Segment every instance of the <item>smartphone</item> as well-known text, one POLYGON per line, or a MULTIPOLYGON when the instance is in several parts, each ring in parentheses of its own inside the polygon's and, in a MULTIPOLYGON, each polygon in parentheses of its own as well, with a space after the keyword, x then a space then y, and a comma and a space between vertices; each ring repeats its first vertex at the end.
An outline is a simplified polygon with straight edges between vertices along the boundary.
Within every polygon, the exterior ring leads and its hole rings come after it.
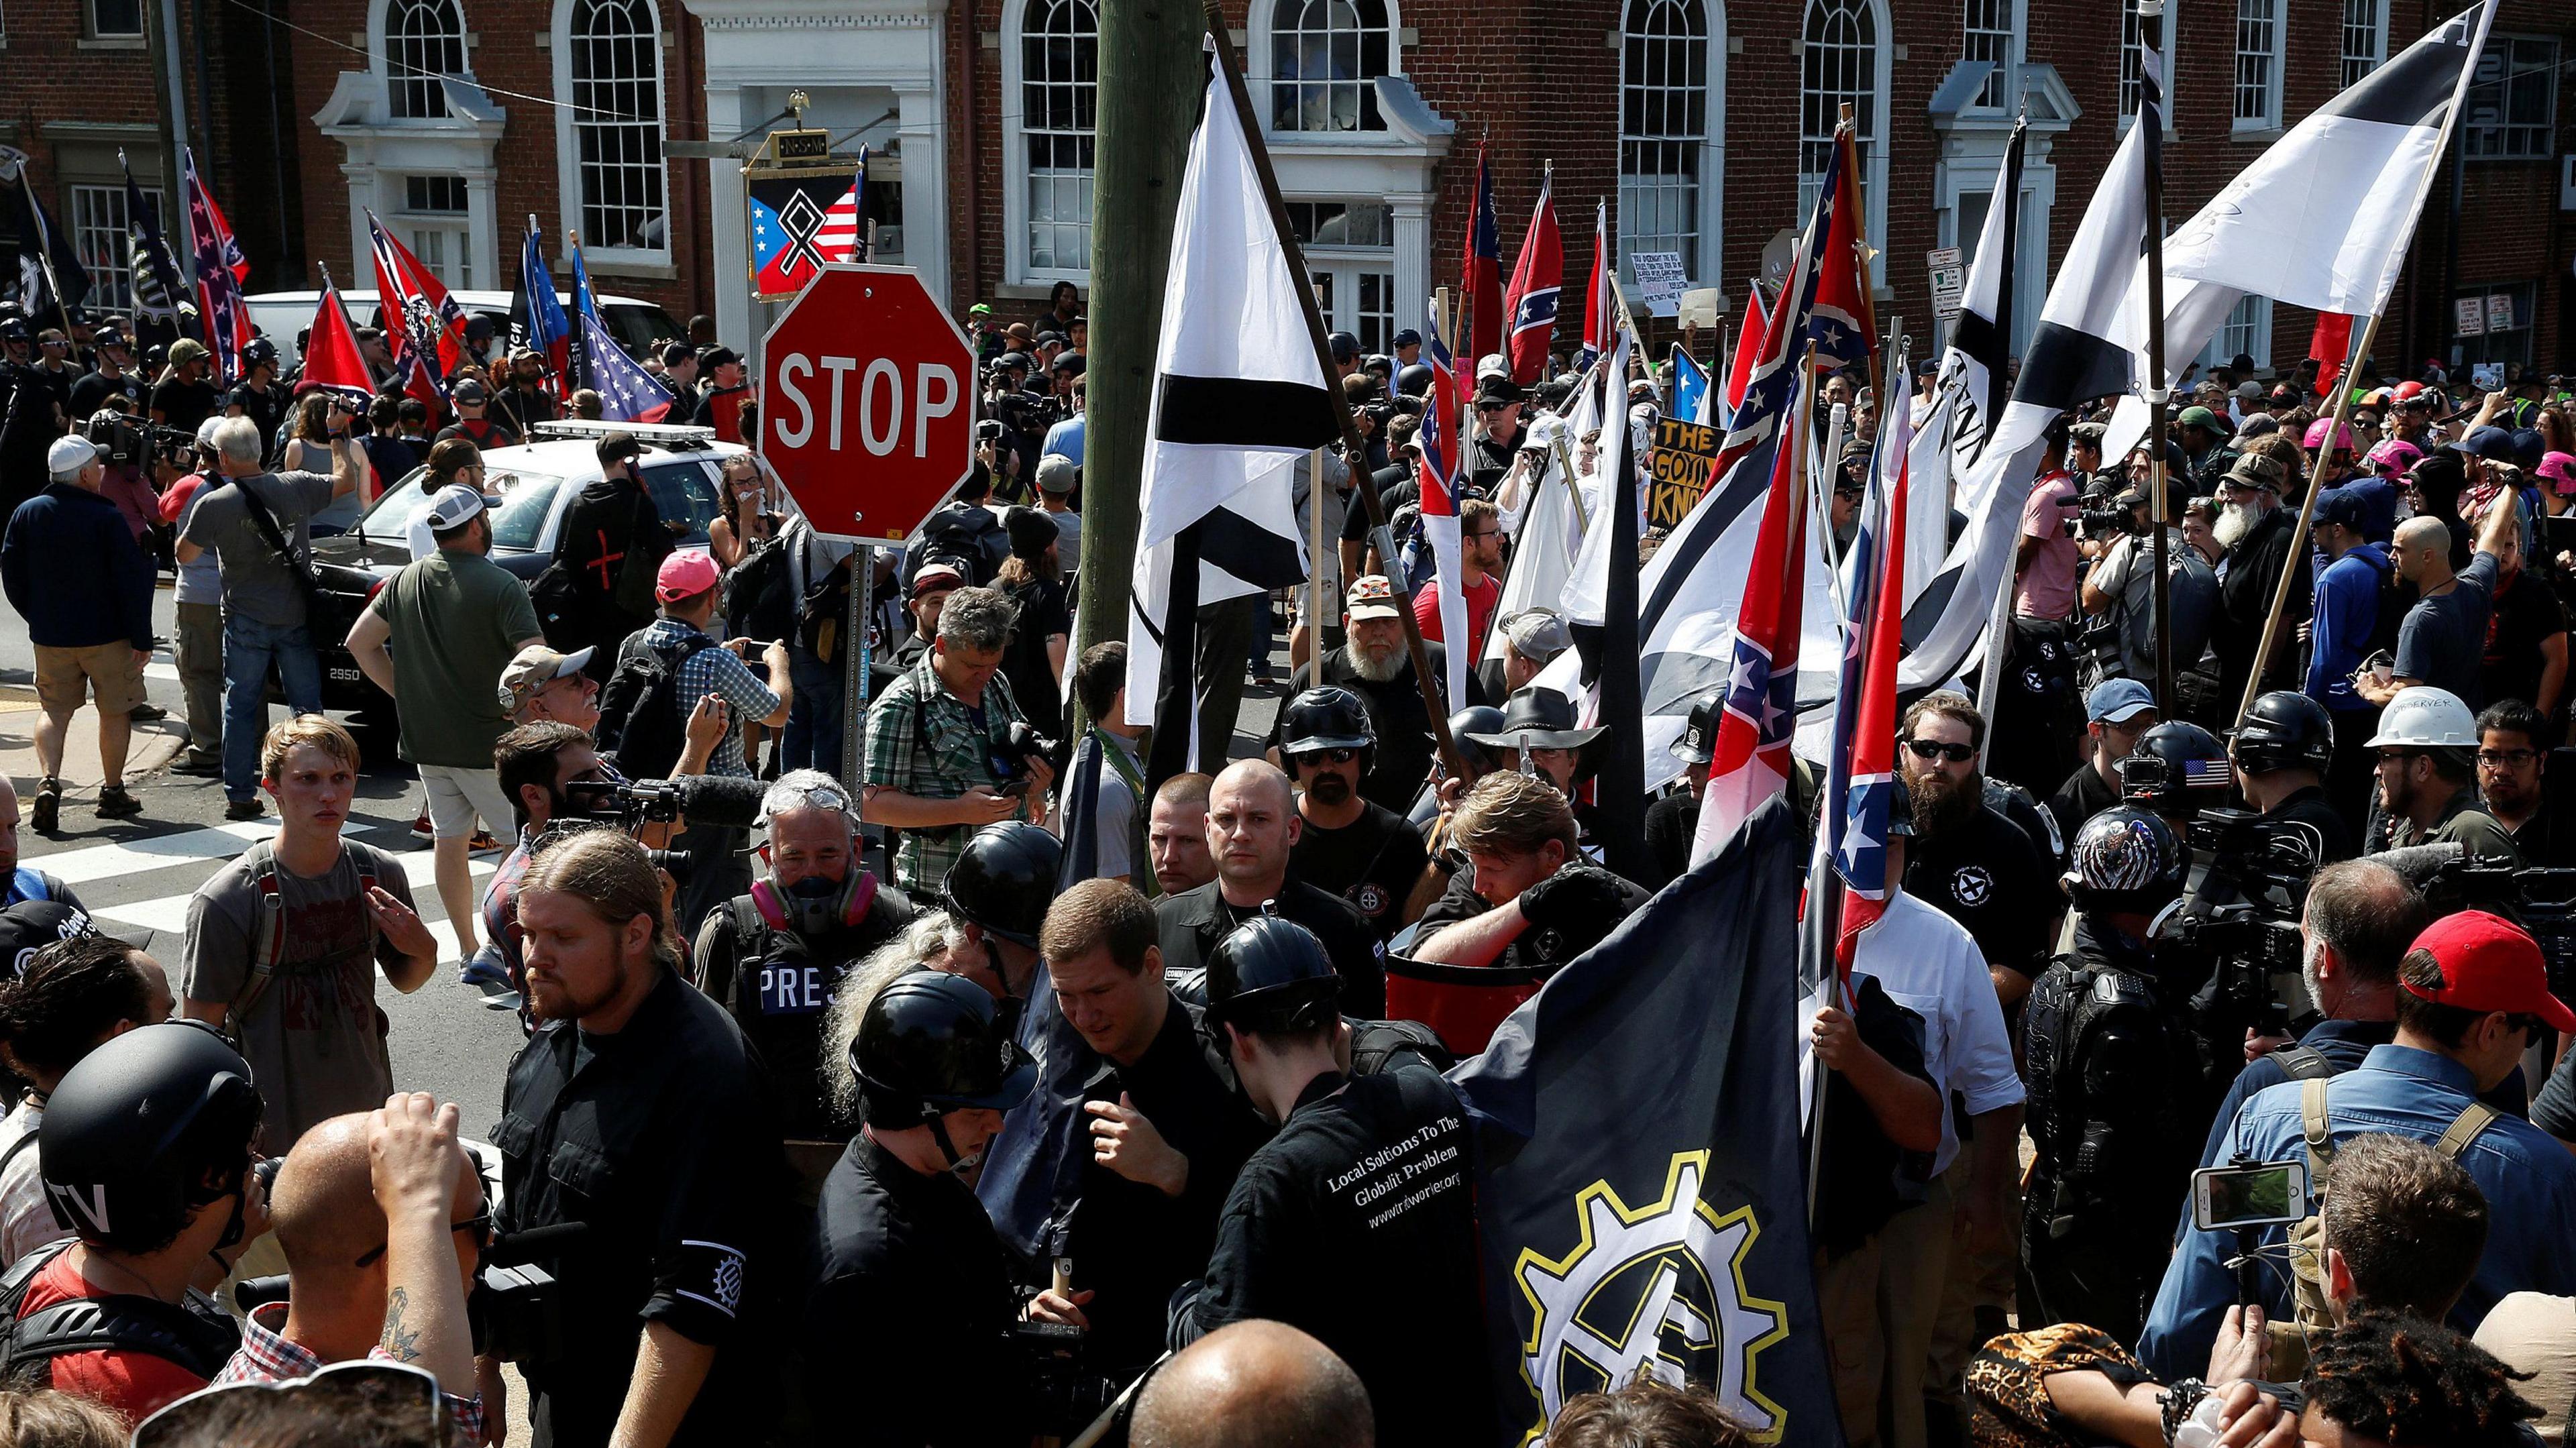
POLYGON ((2309 1215, 2307 1167, 2301 1160, 2202 1168, 2191 1174, 2194 1226, 2204 1231, 2296 1223, 2309 1215))
POLYGON ((996 792, 1007 797, 1021 797, 1027 794, 1031 786, 1031 779, 1024 775, 1005 782, 998 787, 996 792))

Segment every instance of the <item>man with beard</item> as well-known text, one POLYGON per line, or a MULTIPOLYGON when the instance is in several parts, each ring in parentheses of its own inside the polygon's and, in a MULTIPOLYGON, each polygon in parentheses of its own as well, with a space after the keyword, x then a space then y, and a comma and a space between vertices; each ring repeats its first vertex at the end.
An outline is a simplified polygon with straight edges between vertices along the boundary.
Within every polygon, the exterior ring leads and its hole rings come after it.
POLYGON ((2405 690, 2383 713, 2378 733, 2369 741, 2377 756, 2378 803, 2388 831, 2384 848, 2457 842, 2476 859, 2504 861, 2518 868, 2524 863, 2512 835, 2481 807, 2473 782, 2473 764, 2480 734, 2467 706, 2447 691, 2427 685, 2405 690))
POLYGON ((1321 942, 1343 982, 1340 999, 1347 1014, 1368 1020, 1384 1016, 1383 945, 1349 902, 1292 876, 1289 862, 1303 826, 1286 773, 1261 760, 1241 760, 1216 777, 1208 796, 1205 834, 1217 877, 1207 885, 1164 897, 1157 905, 1159 943, 1167 974, 1179 979, 1202 969, 1214 948, 1247 919, 1274 913, 1305 928, 1321 942))
POLYGON ((2558 830, 2545 801, 2543 775, 2548 756, 2548 723, 2541 711, 2517 699, 2504 699, 2490 705, 2478 718, 2477 776, 2484 808, 2512 837, 2525 860, 2535 866, 2562 867, 2576 854, 2576 830, 2558 830))
POLYGON ((1407 899, 1427 860, 1421 831, 1407 819, 1357 793, 1376 741, 1363 701, 1346 690, 1326 687, 1306 691, 1293 699, 1281 715, 1282 755, 1289 778, 1300 787, 1297 810, 1303 825, 1290 857, 1290 869, 1307 883, 1348 900, 1382 942, 1408 922, 1407 899))
MULTIPOLYGON (((767 1417, 767 1358, 756 1350, 789 1267, 783 1249, 784 1168, 758 1059, 725 1008, 689 986, 657 873, 641 845, 616 830, 589 830, 558 839, 538 854, 518 897, 530 1001, 540 1026, 511 1066, 493 1139, 501 1154, 504 1191, 493 1218, 503 1232, 580 1222, 589 1228, 586 1249, 555 1257, 565 1352, 551 1362, 524 1364, 537 1438, 563 1444, 705 1444, 758 1434, 767 1417)), ((487 1411, 501 1415, 499 1363, 479 1360, 487 1411)))
MULTIPOLYGON (((1430 715, 1414 673, 1401 621, 1403 602, 1386 576, 1371 574, 1355 579, 1346 596, 1345 644, 1298 668, 1291 681, 1291 697, 1319 685, 1336 686, 1360 697, 1368 710, 1378 743, 1360 791, 1371 803, 1399 812, 1408 808, 1428 773, 1435 752, 1430 715)), ((1435 688, 1446 678, 1444 646, 1426 641, 1425 648, 1435 688)), ((1269 742, 1274 764, 1279 762, 1280 731, 1275 723, 1269 742)), ((1470 703, 1481 702, 1471 673, 1469 683, 1470 703)))
POLYGON ((1904 890, 1958 920, 1974 936, 2006 1007, 2018 1002, 2044 967, 2062 902, 2047 883, 2049 868, 2028 833, 1986 805, 1984 783, 1975 762, 1985 729, 1983 718, 1964 695, 1941 690, 1911 705, 1900 724, 1900 772, 1911 795, 1916 831, 1908 851, 1904 890))
POLYGON ((2294 511, 2285 509, 2281 497, 2288 471, 2278 459, 2256 451, 2238 457, 2218 485, 2222 510, 2215 524, 2215 537, 2227 554, 2221 588, 2222 625, 2211 637, 2220 661, 2221 701, 2230 709, 2241 703, 2284 568, 2296 568, 2300 573, 2281 618, 2265 681, 2270 688, 2297 688, 2300 683, 2295 633, 2313 605, 2309 553, 2298 533, 2294 511))
POLYGON ((2392 677, 2385 685, 2366 674, 2355 683, 2356 692, 2373 704, 2386 707, 2406 689, 2426 685, 2438 687, 2471 707, 2480 696, 2480 671, 2494 595, 2501 572, 2501 554, 2518 527, 2513 496, 2501 493, 2492 503, 2478 531, 2475 555, 2459 571, 2452 570, 2450 529, 2439 517, 2409 518, 2397 531, 2394 547, 2396 576, 2416 587, 2417 598, 2400 624, 2392 677))

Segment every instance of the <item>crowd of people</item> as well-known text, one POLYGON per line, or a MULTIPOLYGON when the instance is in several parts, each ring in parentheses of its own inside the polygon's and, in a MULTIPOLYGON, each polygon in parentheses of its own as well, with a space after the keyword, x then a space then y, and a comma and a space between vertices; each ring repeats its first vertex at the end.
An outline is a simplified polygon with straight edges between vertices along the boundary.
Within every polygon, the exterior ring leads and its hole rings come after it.
MULTIPOLYGON (((1300 532, 1330 540, 1308 585, 1199 610, 1196 757, 1165 773, 1128 710, 1126 645, 1074 637, 1082 571, 1084 318, 1070 283, 1027 324, 970 315, 983 352, 974 474, 897 554, 822 539, 735 453, 706 547, 678 546, 642 481, 650 440, 608 432, 555 566, 533 589, 495 563, 483 460, 560 407, 526 357, 451 379, 452 419, 295 392, 263 341, 221 394, 196 343, 171 343, 150 388, 114 323, 75 336, 0 317, 0 484, 16 488, 0 569, 38 654, 36 831, 59 829, 66 725, 95 704, 107 818, 142 809, 122 772, 167 542, 195 771, 223 778, 229 817, 278 828, 197 888, 175 970, 95 929, 64 882, 18 866, 0 917, 20 953, 0 992, 0 1051, 22 1091, 0 1145, 0 1443, 226 1441, 250 1411, 369 1417, 372 1442, 496 1442, 516 1380, 540 1443, 819 1442, 850 1416, 853 1371, 875 1380, 863 1439, 912 1445, 1072 1440, 1104 1412, 1137 1444, 1470 1442, 1533 1426, 1497 1421, 1466 1148, 1427 1155, 1399 1204, 1352 1190, 1369 1166, 1466 1125, 1445 1067, 1482 1049, 1496 1021, 1689 870, 1727 695, 1696 698, 1632 857, 1598 775, 1638 734, 1557 683, 1576 632, 1556 599, 1513 588, 1539 498, 1565 488, 1596 527, 1616 498, 1599 427, 1645 429, 1673 400, 1670 374, 1516 383, 1499 357, 1476 367, 1457 519, 1465 636, 1444 638, 1417 474, 1429 372, 1409 331, 1382 357, 1330 339, 1360 437, 1299 484, 1300 532), (339 628, 420 778, 455 960, 422 923, 403 859, 346 837, 359 742, 321 712, 309 539, 422 468, 415 556, 339 628), (411 993, 451 973, 524 1036, 488 1144, 397 1073, 376 982, 411 993), (847 684, 851 590, 873 639, 863 720, 847 684), (467 858, 484 829, 507 855, 478 892, 467 858)), ((2393 386, 2362 368, 2340 422, 2304 372, 2268 385, 2241 359, 2198 383, 2164 454, 2105 458, 2108 406, 2060 418, 2020 519, 2005 667, 1909 698, 1898 726, 1886 911, 1859 934, 1850 990, 1800 1025, 1825 1078, 1812 1231, 1817 1333, 1851 1444, 2520 1443, 2561 1434, 2576 1398, 2576 1016, 2567 1001, 2576 828, 2554 829, 2566 717, 2576 411, 2559 379, 2519 369, 2482 395, 2437 368, 2393 386)), ((1537 1425, 1551 1445, 1750 1442, 1708 1385, 1654 1362, 1537 1425)), ((1820 390, 1829 550, 1850 545, 1882 406, 1932 407, 1935 379, 1883 401, 1857 371, 1820 390)), ((645 359, 683 398, 663 420, 758 436, 739 356, 704 337, 645 359)))

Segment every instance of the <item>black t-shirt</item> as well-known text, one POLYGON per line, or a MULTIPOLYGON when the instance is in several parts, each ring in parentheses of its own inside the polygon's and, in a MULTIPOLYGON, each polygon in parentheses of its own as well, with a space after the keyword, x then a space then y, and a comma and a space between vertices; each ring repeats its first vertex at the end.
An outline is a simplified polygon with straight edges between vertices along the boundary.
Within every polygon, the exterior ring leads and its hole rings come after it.
POLYGON ((215 386, 209 381, 183 381, 173 378, 154 387, 150 395, 150 407, 162 413, 164 425, 193 434, 203 421, 216 412, 220 396, 215 386))
POLYGON ((2318 866, 2354 858, 2357 852, 2355 831, 2332 805, 2322 787, 2310 786, 2299 790, 2259 817, 2274 833, 2299 842, 2300 846, 2313 851, 2318 866))
POLYGON ((1036 1429, 1017 1372, 996 1370, 1017 1312, 1018 1264, 971 1189, 951 1173, 925 1177, 864 1136, 854 1139, 824 1180, 817 1211, 816 1266, 801 1333, 812 1422, 846 1422, 850 1411, 845 1373, 860 1367, 902 1390, 876 1395, 866 1410, 866 1438, 887 1448, 1025 1448, 1036 1429))
MULTIPOLYGON (((1343 983, 1339 1007, 1344 1016, 1374 1020, 1385 1016, 1384 945, 1349 902, 1306 883, 1292 874, 1267 907, 1318 936, 1343 983)), ((1187 995, 1198 993, 1197 974, 1203 970, 1208 954, 1239 925, 1263 912, 1264 906, 1239 908, 1224 900, 1218 881, 1156 901, 1159 943, 1167 977, 1187 995)))
POLYGON ((512 429, 521 436, 528 436, 535 424, 557 420, 558 412, 554 400, 540 388, 522 388, 514 382, 512 386, 501 389, 494 397, 488 415, 512 429))
POLYGON ((2021 828, 1982 804, 1954 829, 1939 835, 1919 834, 1909 841, 1903 890, 1947 913, 1969 931, 1989 965, 2013 969, 2034 978, 2045 968, 2051 943, 2046 930, 2064 908, 2062 897, 2038 848, 2021 828))
POLYGON ((440 430, 433 441, 444 441, 452 437, 462 437, 475 444, 479 451, 514 445, 520 441, 519 435, 504 423, 491 417, 487 414, 483 419, 461 419, 440 430))
POLYGON ((1278 1133, 1248 1161, 1226 1202, 1207 1272, 1196 1295, 1175 1315, 1172 1338, 1179 1345, 1233 1322, 1265 1317, 1314 1336, 1350 1366, 1370 1395, 1380 1441, 1391 1444, 1476 1443, 1493 1438, 1473 1216, 1466 1116, 1453 1089, 1435 1071, 1408 1063, 1356 1079, 1329 1072, 1308 1085, 1278 1133))
POLYGON ((2546 582, 2525 568, 2497 589, 2487 624, 2480 679, 2486 703, 2510 698, 2536 704, 2544 663, 2540 649, 2547 640, 2565 635, 2568 625, 2566 614, 2546 582))
POLYGON ((112 398, 125 398, 131 405, 130 412, 140 417, 148 393, 140 379, 131 372, 125 372, 112 379, 94 370, 80 378, 71 389, 69 403, 70 421, 75 430, 82 428, 99 409, 109 406, 112 398))
MULTIPOLYGON (((1365 680, 1352 665, 1347 645, 1298 667, 1291 682, 1290 697, 1320 683, 1347 689, 1361 698, 1374 724, 1378 742, 1360 792, 1373 803, 1398 812, 1407 811, 1426 780, 1436 754, 1430 719, 1408 658, 1395 676, 1382 683, 1365 680)), ((1436 691, 1446 677, 1444 644, 1426 641, 1425 646, 1436 691)), ((1470 673, 1467 704, 1483 703, 1482 693, 1470 673)), ((1275 748, 1281 743, 1275 722, 1268 744, 1275 748)))
POLYGON ((1421 831, 1401 815, 1363 799, 1361 816, 1349 826, 1327 830, 1309 819, 1302 821, 1300 838, 1292 851, 1290 869, 1297 878, 1348 901, 1381 942, 1402 927, 1404 904, 1426 865, 1427 852, 1421 831))
POLYGON ((2117 804, 2119 799, 2118 789, 2103 777, 2088 758, 2078 765, 2046 804, 2056 823, 2060 839, 2070 846, 2079 827, 2094 815, 2117 804))
POLYGON ((1070 635, 1072 625, 1062 581, 1032 579, 1005 591, 1019 607, 1004 653, 1001 668, 1023 717, 1044 735, 1060 733, 1063 709, 1055 672, 1049 661, 1047 643, 1051 635, 1070 635))
POLYGON ((1700 812, 1700 800, 1687 789, 1677 789, 1652 801, 1645 812, 1643 829, 1652 876, 1635 882, 1650 891, 1658 890, 1687 871, 1700 812))
POLYGON ((282 385, 272 380, 266 390, 255 389, 246 383, 236 384, 224 397, 226 409, 237 407, 259 428, 263 458, 274 455, 277 434, 292 402, 282 385))

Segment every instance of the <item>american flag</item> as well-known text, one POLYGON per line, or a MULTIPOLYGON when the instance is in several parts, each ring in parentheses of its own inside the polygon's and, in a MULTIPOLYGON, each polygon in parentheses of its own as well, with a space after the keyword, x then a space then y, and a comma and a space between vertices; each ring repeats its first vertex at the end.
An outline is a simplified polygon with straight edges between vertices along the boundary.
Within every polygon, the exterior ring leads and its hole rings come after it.
POLYGON ((1544 374, 1559 306, 1564 267, 1561 236, 1552 200, 1552 175, 1543 176, 1542 188, 1518 256, 1505 308, 1511 319, 1507 348, 1513 381, 1524 386, 1536 382, 1544 374))
POLYGON ((578 244, 571 251, 574 309, 579 321, 579 340, 589 386, 602 397, 602 420, 627 422, 644 421, 662 416, 673 401, 671 393, 623 350, 599 315, 587 278, 578 244))
POLYGON ((183 151, 183 175, 200 313, 209 349, 217 359, 219 375, 227 381, 240 375, 239 353, 252 337, 250 318, 240 289, 250 267, 232 231, 195 166, 192 149, 183 151))
POLYGON ((862 212, 869 152, 863 146, 859 153, 858 169, 850 189, 826 211, 814 237, 815 245, 827 261, 860 263, 867 261, 865 229, 862 212))

